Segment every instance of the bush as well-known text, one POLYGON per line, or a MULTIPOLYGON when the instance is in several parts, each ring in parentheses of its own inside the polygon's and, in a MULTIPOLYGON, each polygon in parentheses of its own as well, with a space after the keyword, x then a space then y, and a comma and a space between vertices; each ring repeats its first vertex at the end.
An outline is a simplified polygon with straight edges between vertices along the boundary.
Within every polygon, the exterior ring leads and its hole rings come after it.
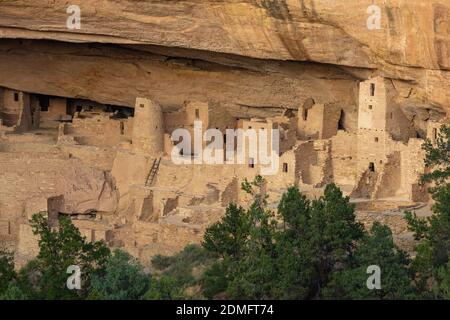
POLYGON ((103 274, 94 274, 91 281, 91 293, 89 298, 93 299, 112 300, 139 300, 143 298, 149 287, 150 277, 143 271, 143 267, 137 260, 127 253, 117 249, 109 258, 106 263, 103 274))
POLYGON ((7 250, 5 249, 0 249, 0 296, 7 289, 11 281, 15 278, 16 274, 14 268, 14 261, 13 254, 7 250))

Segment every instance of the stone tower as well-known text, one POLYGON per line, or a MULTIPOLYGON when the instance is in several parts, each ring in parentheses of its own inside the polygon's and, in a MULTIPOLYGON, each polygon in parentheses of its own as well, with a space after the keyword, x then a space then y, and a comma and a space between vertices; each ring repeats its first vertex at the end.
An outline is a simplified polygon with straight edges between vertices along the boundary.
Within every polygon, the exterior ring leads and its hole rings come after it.
POLYGON ((393 113, 389 110, 387 85, 385 79, 381 77, 376 77, 360 83, 359 98, 358 126, 357 139, 357 153, 358 157, 357 168, 357 177, 368 170, 376 173, 381 166, 386 162, 386 155, 387 139, 389 136, 390 119, 393 113))
POLYGON ((163 116, 161 108, 158 104, 149 99, 141 98, 137 98, 135 108, 133 128, 132 138, 133 150, 137 153, 142 153, 151 156, 158 156, 163 152, 164 146, 163 137, 164 133, 163 120, 163 116))

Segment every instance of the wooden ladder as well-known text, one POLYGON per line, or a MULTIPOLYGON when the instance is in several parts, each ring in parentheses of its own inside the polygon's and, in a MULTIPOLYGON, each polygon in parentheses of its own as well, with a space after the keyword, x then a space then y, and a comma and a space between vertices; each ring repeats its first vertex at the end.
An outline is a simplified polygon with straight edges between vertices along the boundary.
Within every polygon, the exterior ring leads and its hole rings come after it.
POLYGON ((146 185, 147 187, 151 187, 153 184, 156 177, 156 175, 158 171, 161 160, 161 158, 158 158, 154 159, 152 167, 147 178, 145 186, 146 185))

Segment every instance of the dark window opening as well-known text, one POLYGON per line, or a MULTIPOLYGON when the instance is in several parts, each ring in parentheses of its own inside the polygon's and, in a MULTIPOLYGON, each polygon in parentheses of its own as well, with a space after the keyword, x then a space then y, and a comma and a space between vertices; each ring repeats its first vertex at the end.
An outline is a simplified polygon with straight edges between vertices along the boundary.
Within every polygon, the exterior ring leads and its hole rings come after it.
POLYGON ((199 115, 199 109, 195 109, 195 119, 198 120, 199 120, 200 116, 199 115))
POLYGON ((283 172, 287 173, 288 171, 288 164, 287 163, 283 163, 283 172))
POLYGON ((303 109, 303 113, 302 117, 303 115, 303 120, 306 121, 308 117, 308 109, 303 109))
POLYGON ((434 142, 436 142, 438 137, 438 133, 437 128, 433 128, 433 138, 434 142))
POLYGON ((14 101, 17 101, 15 102, 19 101, 19 95, 16 91, 14 94, 14 101))
POLYGON ((120 134, 123 135, 124 135, 124 122, 121 121, 120 124, 120 134))
POLYGON ((39 98, 39 102, 40 110, 46 112, 49 110, 49 97, 47 96, 40 96, 39 98))
POLYGON ((372 83, 370 85, 370 94, 371 96, 375 96, 375 85, 376 84, 372 83))
POLYGON ((340 117, 338 123, 338 130, 345 130, 345 113, 342 109, 340 115, 340 117))
POLYGON ((379 142, 379 138, 377 137, 375 137, 375 142, 379 142))
POLYGON ((375 164, 372 162, 370 162, 369 167, 369 171, 371 172, 375 172, 375 164))
POLYGON ((373 105, 369 105, 368 107, 370 111, 371 110, 373 109, 373 105))
POLYGON ((254 158, 249 158, 249 168, 254 168, 255 166, 254 162, 254 158))
POLYGON ((391 111, 390 116, 390 118, 393 119, 393 113, 391 111))
POLYGON ((140 104, 140 107, 143 108, 144 108, 144 104, 140 104))

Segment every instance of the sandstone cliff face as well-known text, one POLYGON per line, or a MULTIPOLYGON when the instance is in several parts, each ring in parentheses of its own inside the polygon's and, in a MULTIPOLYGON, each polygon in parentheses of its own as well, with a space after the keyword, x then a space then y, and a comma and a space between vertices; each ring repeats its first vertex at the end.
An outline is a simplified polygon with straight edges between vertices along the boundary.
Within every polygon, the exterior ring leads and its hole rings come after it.
POLYGON ((374 67, 381 63, 401 66, 450 70, 450 58, 448 54, 450 5, 449 0, 397 0, 383 1, 380 30, 368 30, 366 23, 368 17, 367 9, 371 2, 352 0, 348 1, 310 0, 214 0, 166 1, 96 0, 88 1, 8 0, 1 3, 0 25, 6 35, 20 35, 24 31, 39 31, 28 35, 33 38, 57 38, 63 40, 94 41, 124 43, 147 43, 173 47, 181 47, 236 54, 264 59, 291 60, 305 60, 360 67, 374 67), (73 3, 81 7, 82 28, 73 32, 66 29, 67 7, 73 3))
POLYGON ((47 44, 47 51, 31 54, 29 48, 2 41, 2 56, 0 85, 50 94, 60 90, 68 97, 78 96, 109 103, 131 105, 136 92, 148 92, 161 100, 163 107, 178 104, 174 97, 168 98, 165 90, 179 93, 179 99, 199 96, 199 85, 208 99, 226 101, 235 107, 296 107, 310 96, 324 102, 348 99, 348 92, 338 87, 343 85, 352 90, 359 80, 378 74, 392 79, 398 92, 399 103, 420 129, 422 121, 434 116, 429 110, 449 112, 450 95, 447 89, 450 85, 450 0, 386 0, 381 6, 381 29, 369 31, 367 24, 369 2, 353 0, 224 0, 156 1, 96 0, 88 1, 34 0, 2 0, 0 4, 0 38, 47 39, 71 42, 95 42, 109 44, 97 50, 81 45, 62 47, 55 44, 47 44), (81 7, 81 30, 70 30, 66 27, 67 7, 73 3, 81 7), (27 71, 45 81, 38 83, 30 78, 26 81, 17 79, 27 71), (23 65, 18 73, 10 60, 23 65), (111 43, 125 48, 110 48, 111 43), (297 79, 309 77, 309 83, 297 79), (298 61, 315 63, 305 66, 298 61), (148 55, 149 51, 159 55, 148 55), (318 94, 321 88, 325 93, 318 94))

